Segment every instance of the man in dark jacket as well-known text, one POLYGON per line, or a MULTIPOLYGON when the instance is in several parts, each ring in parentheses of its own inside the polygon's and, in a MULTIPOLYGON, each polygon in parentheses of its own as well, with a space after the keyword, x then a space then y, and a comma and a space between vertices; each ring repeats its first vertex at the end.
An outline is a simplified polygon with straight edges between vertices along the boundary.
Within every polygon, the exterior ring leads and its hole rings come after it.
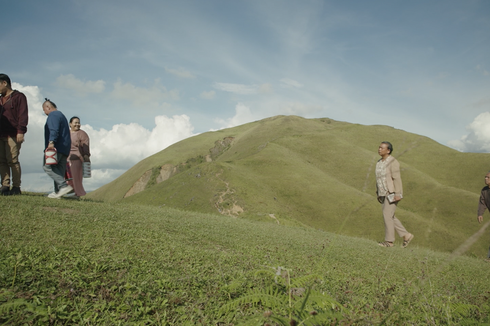
POLYGON ((24 135, 27 131, 28 117, 28 109, 26 96, 21 92, 12 89, 10 77, 5 74, 0 74, 0 109, 1 113, 0 118, 0 172, 1 182, 0 195, 17 195, 21 194, 20 185, 21 187, 21 166, 18 158, 19 156, 21 145, 24 141, 24 135), (10 190, 11 180, 12 175, 12 188, 10 190))
MULTIPOLYGON (((486 186, 481 190, 481 193, 479 201, 478 212, 478 218, 477 218, 479 223, 482 223, 483 219, 483 214, 486 209, 490 209, 490 171, 486 174, 485 178, 485 182, 486 186)), ((487 261, 490 262, 490 247, 487 256, 487 261)))
POLYGON ((57 110, 57 106, 53 102, 48 99, 43 103, 43 111, 48 117, 45 126, 45 149, 56 149, 57 152, 56 156, 57 160, 57 164, 46 164, 46 158, 44 161, 43 169, 54 181, 54 192, 48 195, 49 198, 60 198, 74 190, 72 187, 66 183, 65 176, 66 166, 71 147, 71 140, 69 124, 65 116, 61 112, 57 110))

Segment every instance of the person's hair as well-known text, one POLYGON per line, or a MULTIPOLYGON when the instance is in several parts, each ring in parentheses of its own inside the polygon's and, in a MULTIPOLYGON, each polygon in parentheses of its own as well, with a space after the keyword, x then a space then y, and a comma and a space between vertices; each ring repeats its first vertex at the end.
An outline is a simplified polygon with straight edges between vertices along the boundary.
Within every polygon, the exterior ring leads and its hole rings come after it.
POLYGON ((73 123, 72 122, 74 119, 78 119, 80 122, 80 118, 76 116, 74 116, 70 118, 69 123, 73 123))
POLYGON ((47 98, 45 98, 45 102, 44 103, 48 102, 52 105, 50 106, 53 106, 56 110, 57 108, 56 104, 47 98))
POLYGON ((384 141, 380 143, 385 144, 386 144, 388 149, 390 150, 390 154, 394 153, 393 152, 393 146, 390 142, 386 141, 384 141))
POLYGON ((8 75, 2 73, 1 75, 0 73, 0 81, 4 81, 7 82, 8 87, 11 88, 11 81, 8 75))

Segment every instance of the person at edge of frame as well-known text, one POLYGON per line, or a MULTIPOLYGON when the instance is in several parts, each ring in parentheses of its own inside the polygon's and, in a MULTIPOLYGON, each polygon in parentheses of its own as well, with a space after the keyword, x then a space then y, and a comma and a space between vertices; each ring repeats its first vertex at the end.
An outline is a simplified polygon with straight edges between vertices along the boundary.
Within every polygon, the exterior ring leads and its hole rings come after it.
POLYGON ((28 106, 26 96, 20 92, 12 89, 11 81, 8 75, 4 74, 0 74, 0 168, 0 174, 1 182, 0 195, 6 196, 9 195, 21 195, 21 166, 19 160, 21 146, 24 141, 24 136, 27 131, 28 117, 28 106))
MULTIPOLYGON (((477 219, 480 224, 481 222, 482 224, 484 211, 487 209, 490 211, 490 170, 485 176, 484 178, 486 186, 482 188, 478 207, 478 215, 477 219)), ((490 262, 490 247, 486 258, 485 261, 490 262)))

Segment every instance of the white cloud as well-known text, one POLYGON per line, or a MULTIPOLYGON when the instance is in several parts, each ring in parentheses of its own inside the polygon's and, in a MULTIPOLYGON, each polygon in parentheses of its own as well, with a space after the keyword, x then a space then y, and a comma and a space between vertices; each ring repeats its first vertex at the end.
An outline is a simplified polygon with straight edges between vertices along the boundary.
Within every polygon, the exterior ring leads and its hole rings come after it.
POLYGON ((201 98, 210 100, 215 98, 215 94, 216 95, 215 91, 208 91, 210 92, 203 91, 200 95, 201 98))
POLYGON ((216 83, 218 82, 214 83, 213 87, 219 90, 233 93, 237 94, 246 95, 256 94, 258 91, 259 87, 255 85, 234 84, 230 83, 216 83))
POLYGON ((302 84, 292 79, 286 78, 284 78, 280 80, 282 88, 283 87, 287 87, 302 88, 303 86, 302 84))
POLYGON ((448 142, 448 145, 457 149, 461 151, 468 152, 490 152, 490 112, 483 112, 476 117, 473 122, 468 125, 467 128, 469 130, 469 134, 465 135, 459 140, 453 140, 448 142))
POLYGON ((111 169, 126 169, 130 167, 145 158, 162 150, 172 144, 193 135, 193 127, 188 116, 184 115, 178 116, 176 115, 171 118, 164 116, 159 116, 155 117, 155 127, 151 131, 135 123, 114 125, 111 130, 100 129, 95 131, 91 126, 86 125, 81 128, 89 134, 91 145, 91 160, 95 168, 111 169))
POLYGON ((83 178, 83 184, 85 191, 92 191, 112 181, 124 173, 128 169, 93 169, 91 174, 91 178, 83 178))
POLYGON ((115 99, 128 100, 132 102, 134 106, 141 108, 147 106, 154 107, 167 106, 170 104, 162 103, 166 100, 179 100, 180 96, 178 90, 172 90, 168 91, 158 80, 149 88, 136 87, 130 83, 123 83, 120 79, 114 84, 114 88, 111 94, 115 99))
POLYGON ((191 79, 197 78, 191 73, 183 69, 175 69, 165 68, 165 70, 166 72, 171 74, 180 78, 191 79))
POLYGON ((247 106, 242 103, 238 103, 235 108, 235 114, 236 115, 231 118, 225 120, 223 119, 217 119, 216 122, 220 124, 223 128, 229 128, 244 124, 250 122, 254 121, 256 120, 247 106))
POLYGON ((59 76, 56 80, 56 84, 61 87, 68 89, 74 90, 78 94, 84 96, 90 93, 102 93, 105 89, 105 82, 101 80, 93 81, 87 81, 85 82, 77 78, 71 74, 63 75, 59 76))
POLYGON ((13 82, 13 88, 25 94, 27 98, 29 114, 29 120, 25 137, 25 141, 21 147, 19 158, 23 172, 27 173, 37 171, 43 172, 42 168, 42 164, 44 144, 44 125, 46 120, 46 116, 42 110, 42 104, 44 100, 39 88, 36 86, 23 86, 13 82))

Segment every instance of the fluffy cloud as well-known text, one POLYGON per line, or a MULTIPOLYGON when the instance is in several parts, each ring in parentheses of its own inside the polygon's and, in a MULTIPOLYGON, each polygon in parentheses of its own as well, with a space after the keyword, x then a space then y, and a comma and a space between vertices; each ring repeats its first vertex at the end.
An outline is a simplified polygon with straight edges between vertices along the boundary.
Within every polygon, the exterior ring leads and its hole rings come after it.
MULTIPOLYGON (((92 178, 83 180, 87 190, 93 190, 115 179, 129 168, 146 157, 162 150, 170 145, 193 135, 194 128, 187 115, 175 115, 171 117, 160 115, 155 118, 155 126, 149 130, 136 123, 126 124, 116 124, 109 130, 102 129, 97 130, 88 125, 82 125, 82 129, 88 133, 91 144, 92 178)), ((44 142, 44 126, 46 118, 41 108, 44 99, 38 87, 34 86, 23 86, 13 82, 13 88, 22 92, 27 96, 29 107, 29 122, 26 140, 21 149, 20 159, 23 171, 22 186, 23 190, 45 192, 52 191, 53 181, 43 172, 42 165, 44 142)))
POLYGON ((455 140, 448 142, 448 145, 457 149, 461 151, 468 152, 490 152, 490 112, 483 112, 475 118, 471 124, 466 127, 470 132, 459 140, 455 140))
POLYGON ((221 119, 217 119, 216 122, 220 124, 223 128, 229 128, 237 126, 246 123, 251 122, 256 120, 247 106, 242 103, 238 103, 235 108, 235 114, 236 115, 231 118, 225 120, 221 119))
POLYGON ((180 78, 190 79, 194 79, 196 77, 191 73, 183 69, 173 69, 165 68, 165 70, 166 72, 171 74, 180 78))
POLYGON ((83 125, 82 129, 86 131, 90 137, 92 155, 91 160, 94 167, 102 169, 126 169, 132 166, 144 158, 156 153, 176 142, 193 135, 193 127, 188 116, 184 115, 178 116, 176 115, 171 118, 164 116, 159 116, 155 117, 155 127, 151 131, 135 123, 114 125, 111 130, 107 130, 103 129, 97 130, 88 125, 83 125))
POLYGON ((213 99, 214 99, 216 93, 214 92, 216 91, 208 91, 210 92, 203 91, 200 95, 201 98, 210 100, 213 99))
POLYGON ((61 87, 68 89, 74 90, 78 94, 84 96, 90 93, 102 93, 105 89, 105 82, 101 80, 95 81, 87 81, 85 82, 77 78, 71 74, 63 75, 59 76, 56 80, 56 84, 61 87))

